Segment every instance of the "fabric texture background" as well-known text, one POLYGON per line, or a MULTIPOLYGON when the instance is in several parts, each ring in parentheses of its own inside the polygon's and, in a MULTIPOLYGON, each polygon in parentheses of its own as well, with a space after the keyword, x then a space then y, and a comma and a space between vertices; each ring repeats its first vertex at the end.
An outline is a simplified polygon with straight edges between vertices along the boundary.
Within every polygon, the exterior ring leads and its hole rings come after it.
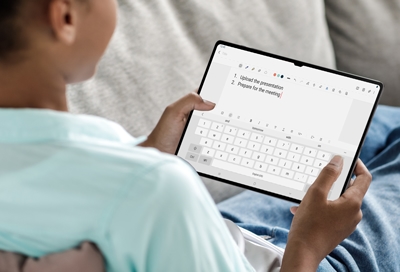
MULTIPOLYGON (((210 1, 206 4, 200 0, 185 1, 181 0, 164 1, 148 0, 119 0, 119 20, 118 27, 109 49, 101 63, 96 77, 88 82, 70 87, 69 102, 71 111, 75 113, 83 113, 101 116, 117 122, 135 136, 146 135, 152 130, 166 106, 189 92, 198 88, 215 42, 221 39, 298 59, 331 68, 335 67, 333 50, 325 18, 325 10, 323 1, 262 1, 252 0, 246 1, 236 0, 228 1, 220 0, 210 1)), ((217 202, 238 192, 238 188, 214 182, 206 182, 207 187, 217 202)))
POLYGON ((380 80, 385 84, 385 90, 381 100, 381 104, 396 106, 400 106, 400 55, 398 50, 400 46, 400 0, 377 1, 371 0, 356 0, 351 2, 343 0, 325 0, 326 6, 326 14, 332 40, 334 46, 337 64, 337 68, 344 71, 380 80))

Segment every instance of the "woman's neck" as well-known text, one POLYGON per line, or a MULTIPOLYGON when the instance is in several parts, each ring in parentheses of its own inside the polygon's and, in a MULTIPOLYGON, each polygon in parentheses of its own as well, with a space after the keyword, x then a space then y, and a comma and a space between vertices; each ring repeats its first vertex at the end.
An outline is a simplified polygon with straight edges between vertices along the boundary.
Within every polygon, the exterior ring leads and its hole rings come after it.
POLYGON ((0 107, 5 108, 29 108, 50 109, 60 111, 68 111, 66 95, 66 85, 65 80, 57 69, 38 57, 12 62, 0 62, 0 107))

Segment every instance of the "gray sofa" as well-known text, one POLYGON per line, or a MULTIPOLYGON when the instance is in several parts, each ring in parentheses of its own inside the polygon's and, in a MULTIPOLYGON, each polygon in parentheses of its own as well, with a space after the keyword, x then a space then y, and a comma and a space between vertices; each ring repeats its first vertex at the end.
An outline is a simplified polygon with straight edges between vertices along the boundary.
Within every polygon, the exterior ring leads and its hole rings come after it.
MULTIPOLYGON (((377 1, 373 0, 330 0, 322 1, 308 0, 298 1, 282 0, 278 1, 258 0, 215 0, 211 1, 193 0, 186 1, 182 0, 119 0, 119 20, 118 27, 109 49, 100 64, 97 75, 90 81, 70 87, 68 93, 70 110, 75 113, 85 113, 105 117, 121 124, 134 136, 147 135, 155 125, 166 106, 182 96, 198 87, 215 42, 220 39, 233 42, 327 67, 334 68, 377 79, 382 80, 387 87, 380 103, 400 106, 400 53, 396 52, 400 44, 400 0, 377 1)), ((239 188, 210 181, 204 181, 216 203, 240 192, 239 188)))

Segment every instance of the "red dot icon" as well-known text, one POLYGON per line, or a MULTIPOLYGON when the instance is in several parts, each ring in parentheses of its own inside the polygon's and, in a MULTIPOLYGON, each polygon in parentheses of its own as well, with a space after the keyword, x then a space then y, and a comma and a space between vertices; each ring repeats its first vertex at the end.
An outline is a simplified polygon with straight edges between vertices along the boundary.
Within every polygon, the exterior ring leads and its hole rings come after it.
POLYGON ((275 72, 273 76, 274 76, 275 78, 276 74, 275 72))

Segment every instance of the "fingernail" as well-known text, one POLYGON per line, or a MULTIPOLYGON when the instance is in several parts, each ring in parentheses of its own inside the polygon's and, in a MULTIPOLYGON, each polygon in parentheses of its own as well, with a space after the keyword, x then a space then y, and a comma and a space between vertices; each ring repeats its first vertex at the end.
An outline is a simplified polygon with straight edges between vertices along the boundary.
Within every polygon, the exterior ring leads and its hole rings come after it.
POLYGON ((343 163, 343 158, 341 156, 337 155, 335 156, 334 156, 330 162, 330 164, 332 164, 336 166, 341 166, 343 163))
POLYGON ((211 106, 215 106, 216 104, 210 101, 206 100, 203 99, 204 103, 211 106))

